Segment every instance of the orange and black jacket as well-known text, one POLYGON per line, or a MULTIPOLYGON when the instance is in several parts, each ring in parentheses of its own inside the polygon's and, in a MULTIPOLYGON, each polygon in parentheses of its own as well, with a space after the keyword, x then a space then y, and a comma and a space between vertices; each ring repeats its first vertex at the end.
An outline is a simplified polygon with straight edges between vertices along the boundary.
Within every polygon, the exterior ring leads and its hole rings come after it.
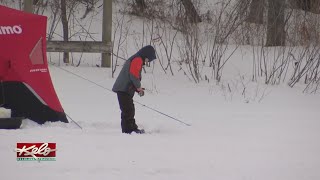
POLYGON ((149 62, 154 60, 155 59, 156 59, 155 51, 153 47, 149 45, 150 46, 146 46, 139 50, 136 54, 132 56, 126 61, 115 82, 112 89, 115 92, 123 92, 127 93, 132 96, 134 96, 134 94, 137 88, 141 88, 141 74, 142 68, 145 62, 145 59, 148 58, 149 62))

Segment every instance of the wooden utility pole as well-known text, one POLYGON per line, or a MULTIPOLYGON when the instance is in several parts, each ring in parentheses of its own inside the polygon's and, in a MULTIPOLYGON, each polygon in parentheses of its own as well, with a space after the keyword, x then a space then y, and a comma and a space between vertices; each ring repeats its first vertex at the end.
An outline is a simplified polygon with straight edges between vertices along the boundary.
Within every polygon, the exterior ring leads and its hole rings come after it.
POLYGON ((33 13, 33 0, 24 0, 24 11, 28 12, 33 13))
MULTIPOLYGON (((111 42, 112 28, 112 0, 104 0, 103 3, 103 16, 102 35, 102 42, 106 43, 110 43, 111 42)), ((102 58, 101 67, 111 67, 111 53, 102 53, 102 58)))

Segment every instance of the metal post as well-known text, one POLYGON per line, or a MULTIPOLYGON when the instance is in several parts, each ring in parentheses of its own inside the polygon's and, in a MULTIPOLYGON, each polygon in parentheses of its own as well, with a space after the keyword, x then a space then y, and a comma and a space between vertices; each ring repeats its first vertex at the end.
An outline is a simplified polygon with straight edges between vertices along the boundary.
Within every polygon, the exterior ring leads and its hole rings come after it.
MULTIPOLYGON (((103 15, 102 40, 105 43, 109 43, 111 42, 112 32, 112 0, 104 0, 103 3, 103 15)), ((102 53, 102 58, 101 67, 111 67, 111 53, 102 53)))

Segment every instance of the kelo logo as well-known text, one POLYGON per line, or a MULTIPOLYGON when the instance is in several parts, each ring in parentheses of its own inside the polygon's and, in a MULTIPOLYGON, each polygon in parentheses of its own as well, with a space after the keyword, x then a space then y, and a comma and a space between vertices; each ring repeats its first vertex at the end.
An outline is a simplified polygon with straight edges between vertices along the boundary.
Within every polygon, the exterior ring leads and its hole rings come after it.
POLYGON ((21 34, 23 31, 21 27, 17 25, 12 25, 14 26, 0 26, 0 35, 6 35, 17 34, 21 34))
POLYGON ((55 161, 56 159, 56 143, 17 143, 17 146, 15 150, 17 154, 17 161, 55 161))

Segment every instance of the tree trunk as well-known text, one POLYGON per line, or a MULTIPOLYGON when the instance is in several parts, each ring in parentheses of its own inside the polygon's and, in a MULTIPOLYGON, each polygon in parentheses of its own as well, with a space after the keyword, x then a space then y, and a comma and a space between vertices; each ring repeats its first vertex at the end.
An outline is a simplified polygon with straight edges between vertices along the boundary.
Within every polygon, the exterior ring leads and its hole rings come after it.
POLYGON ((296 9, 300 9, 307 10, 307 11, 310 10, 310 4, 311 6, 310 2, 311 4, 310 0, 289 0, 289 4, 290 4, 292 8, 296 9))
POLYGON ((320 0, 311 0, 311 10, 313 13, 320 14, 320 0))
POLYGON ((294 9, 300 9, 317 14, 320 14, 320 0, 289 0, 290 7, 294 9))
POLYGON ((37 5, 38 4, 40 0, 33 0, 33 5, 37 5))
POLYGON ((137 6, 140 11, 138 14, 143 14, 143 12, 144 12, 146 8, 146 4, 144 0, 135 0, 137 6))
POLYGON ((298 1, 301 1, 299 0, 288 0, 288 4, 290 8, 294 9, 298 9, 299 8, 298 5, 298 1))
POLYGON ((24 0, 24 11, 28 12, 33 13, 33 1, 31 0, 24 0))
POLYGON ((252 0, 250 4, 250 7, 249 14, 247 18, 247 22, 259 24, 263 24, 263 20, 264 6, 264 0, 252 0))
POLYGON ((268 0, 268 15, 267 34, 267 39, 266 46, 284 46, 285 44, 285 30, 284 11, 284 5, 285 5, 284 1, 280 0, 268 0))
MULTIPOLYGON (((67 17, 66 4, 66 0, 61 0, 61 18, 63 29, 63 39, 64 41, 68 41, 69 36, 68 31, 68 22, 67 17)), ((65 52, 63 56, 63 62, 69 64, 70 62, 69 57, 69 53, 65 52)))
POLYGON ((186 12, 186 16, 187 16, 191 23, 198 23, 202 21, 195 8, 192 2, 190 1, 192 0, 181 0, 182 3, 184 7, 186 12))
POLYGON ((300 0, 296 3, 298 3, 298 7, 305 11, 310 11, 311 9, 311 0, 300 0))

